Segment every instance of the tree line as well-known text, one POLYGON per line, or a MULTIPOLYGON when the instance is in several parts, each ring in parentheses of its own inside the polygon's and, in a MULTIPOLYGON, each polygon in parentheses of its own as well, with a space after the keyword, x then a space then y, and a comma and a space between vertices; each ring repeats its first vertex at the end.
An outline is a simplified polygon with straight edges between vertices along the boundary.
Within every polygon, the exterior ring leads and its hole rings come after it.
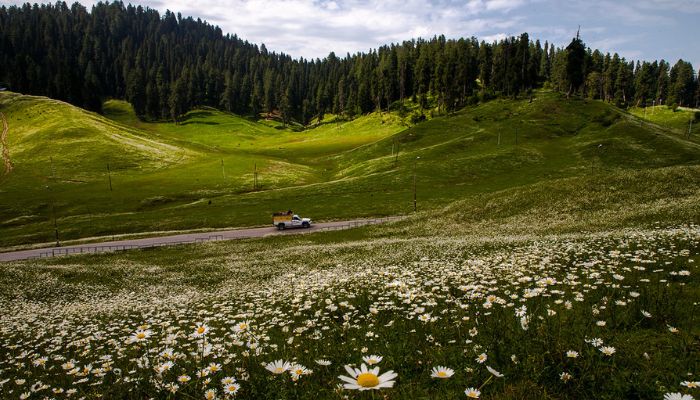
POLYGON ((588 48, 578 36, 564 49, 530 39, 527 33, 490 43, 471 38, 447 39, 443 36, 412 40, 342 57, 331 53, 323 59, 295 59, 283 53, 269 52, 264 45, 258 46, 200 20, 167 11, 161 16, 157 10, 115 2, 98 3, 89 10, 77 2, 70 6, 65 3, 0 7, 0 81, 15 91, 59 99, 98 112, 105 98, 127 99, 141 118, 177 121, 187 111, 198 106, 209 106, 240 114, 276 113, 287 122, 293 120, 305 125, 327 113, 350 116, 398 107, 408 98, 424 108, 435 107, 442 111, 450 111, 498 96, 519 96, 543 85, 572 95, 580 95, 616 103, 621 106, 660 104, 696 106, 700 100, 698 76, 690 63, 680 60, 672 66, 666 61, 636 62, 588 48))

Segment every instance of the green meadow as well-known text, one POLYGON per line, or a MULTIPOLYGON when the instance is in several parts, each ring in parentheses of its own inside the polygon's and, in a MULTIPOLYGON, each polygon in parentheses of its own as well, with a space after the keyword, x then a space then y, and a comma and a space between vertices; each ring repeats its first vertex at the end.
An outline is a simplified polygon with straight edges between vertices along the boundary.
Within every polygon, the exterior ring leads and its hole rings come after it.
POLYGON ((636 116, 665 128, 674 133, 680 135, 685 135, 687 139, 699 143, 700 139, 700 109, 679 108, 674 111, 670 106, 656 106, 654 107, 638 107, 629 108, 629 112, 636 116))
POLYGON ((291 208, 318 221, 362 217, 411 214, 413 210, 413 177, 415 173, 418 210, 438 210, 458 200, 561 179, 577 179, 697 165, 700 151, 694 139, 686 140, 682 133, 649 123, 601 102, 575 99, 567 100, 554 92, 538 91, 533 100, 496 100, 411 126, 396 113, 375 113, 346 122, 331 116, 303 131, 298 126, 286 127, 274 120, 254 120, 210 109, 191 110, 179 125, 138 121, 128 104, 117 100, 106 101, 103 117, 54 100, 4 92, 0 98, 10 129, 8 144, 14 170, 0 178, 0 246, 7 248, 54 241, 53 219, 55 214, 61 240, 181 230, 267 225, 271 211, 291 208))

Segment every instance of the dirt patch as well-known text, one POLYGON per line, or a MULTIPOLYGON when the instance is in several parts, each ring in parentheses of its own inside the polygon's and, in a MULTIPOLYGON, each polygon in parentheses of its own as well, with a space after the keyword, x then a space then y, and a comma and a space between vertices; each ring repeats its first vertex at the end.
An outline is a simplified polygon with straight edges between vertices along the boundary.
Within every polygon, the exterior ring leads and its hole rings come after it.
POLYGON ((12 171, 13 167, 10 157, 8 143, 8 139, 9 127, 5 115, 0 111, 0 119, 2 119, 2 132, 0 135, 0 145, 2 148, 2 156, 4 167, 4 174, 7 175, 12 171))

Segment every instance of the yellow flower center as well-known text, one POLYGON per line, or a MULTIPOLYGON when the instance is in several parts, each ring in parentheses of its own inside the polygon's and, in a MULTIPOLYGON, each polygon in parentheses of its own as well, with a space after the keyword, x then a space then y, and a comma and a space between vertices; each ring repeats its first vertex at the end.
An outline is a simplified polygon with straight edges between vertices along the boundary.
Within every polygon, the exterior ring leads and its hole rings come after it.
POLYGON ((440 377, 446 377, 447 375, 448 374, 444 371, 440 371, 436 374, 440 377))
POLYGON ((205 328, 201 326, 197 328, 197 333, 201 335, 202 334, 205 332, 205 328))
POLYGON ((284 372, 284 368, 278 367, 275 369, 275 373, 280 374, 283 372, 284 372))
POLYGON ((138 333, 137 333, 136 337, 139 339, 144 339, 146 335, 144 334, 146 333, 140 332, 138 333))
POLYGON ((357 380, 357 384, 363 387, 374 387, 378 385, 379 384, 379 380, 377 376, 375 374, 367 372, 368 373, 363 373, 358 375, 357 380))

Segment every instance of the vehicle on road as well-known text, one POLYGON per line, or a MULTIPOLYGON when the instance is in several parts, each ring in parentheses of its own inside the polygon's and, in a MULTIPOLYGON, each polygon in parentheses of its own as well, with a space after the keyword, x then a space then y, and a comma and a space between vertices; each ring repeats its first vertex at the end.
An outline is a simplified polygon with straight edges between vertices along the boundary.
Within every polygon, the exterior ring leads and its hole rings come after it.
POLYGON ((273 214, 273 226, 277 227, 278 230, 282 230, 290 228, 310 228, 312 223, 311 219, 307 218, 302 218, 297 215, 290 210, 285 212, 277 212, 273 214))

